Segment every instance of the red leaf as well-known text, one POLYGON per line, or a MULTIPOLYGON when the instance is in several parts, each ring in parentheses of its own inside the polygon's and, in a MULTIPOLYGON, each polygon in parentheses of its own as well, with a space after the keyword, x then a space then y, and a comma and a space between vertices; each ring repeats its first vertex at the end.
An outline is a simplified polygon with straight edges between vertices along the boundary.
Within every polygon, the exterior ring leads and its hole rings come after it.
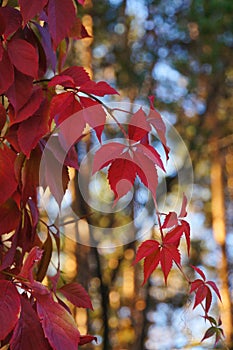
POLYGON ((101 136, 106 122, 106 113, 104 110, 102 105, 95 101, 89 98, 80 97, 80 102, 83 108, 83 115, 84 119, 95 131, 99 141, 101 140, 101 136))
POLYGON ((117 94, 119 95, 117 91, 108 84, 105 82, 99 82, 97 83, 91 80, 81 85, 80 90, 82 92, 99 96, 103 96, 108 95, 117 94))
POLYGON ((186 198, 185 194, 183 194, 183 197, 181 209, 179 216, 179 218, 186 217, 187 215, 187 209, 186 211, 187 207, 187 196, 186 198))
POLYGON ((75 323, 72 317, 62 306, 57 303, 52 299, 51 295, 44 296, 37 296, 37 312, 41 322, 45 335, 53 349, 60 350, 65 350, 63 349, 72 350, 77 350, 80 339, 80 335, 75 323))
POLYGON ((188 222, 184 220, 180 220, 181 226, 182 224, 183 231, 185 234, 186 242, 187 244, 188 256, 190 252, 190 243, 191 245, 190 238, 190 226, 188 222))
POLYGON ((157 267, 160 261, 161 257, 161 253, 159 247, 155 252, 145 258, 144 265, 144 278, 143 285, 144 285, 150 276, 157 267))
POLYGON ((212 301, 212 295, 210 290, 208 287, 208 291, 206 297, 205 309, 205 313, 208 314, 212 301))
POLYGON ((22 14, 23 18, 25 24, 37 14, 39 14, 47 3, 49 1, 47 0, 35 0, 31 1, 25 0, 19 0, 20 9, 22 14))
POLYGON ((35 78, 38 74, 38 56, 35 48, 30 43, 25 40, 15 38, 11 40, 10 40, 7 46, 10 59, 12 63, 17 69, 20 72, 35 78))
POLYGON ((4 37, 6 39, 12 34, 18 30, 21 26, 22 22, 22 17, 20 12, 16 9, 11 6, 4 6, 0 8, 0 14, 2 14, 3 18, 4 18, 6 27, 5 26, 4 37))
POLYGON ((11 350, 27 350, 31 349, 36 350, 47 350, 51 349, 46 339, 44 334, 38 317, 32 306, 29 301, 25 298, 21 296, 21 311, 20 318, 14 330, 12 337, 10 341, 10 346, 11 350))
POLYGON ((160 245, 157 241, 153 240, 147 240, 141 244, 137 251, 135 261, 134 259, 134 264, 141 260, 141 259, 145 258, 144 265, 144 279, 143 283, 144 285, 152 273, 156 268, 158 265, 160 261, 160 245))
POLYGON ((173 261, 174 261, 178 264, 180 264, 180 254, 178 248, 174 245, 170 244, 172 245, 167 244, 166 246, 163 242, 163 246, 161 250, 161 267, 164 275, 165 283, 167 283, 167 278, 170 271, 171 270, 173 261))
POLYGON ((49 28, 54 44, 55 49, 60 42, 60 41, 66 37, 69 31, 73 25, 75 21, 76 17, 75 7, 72 0, 66 0, 64 3, 64 0, 49 0, 48 6, 47 8, 48 14, 48 18, 49 28))
POLYGON ((89 296, 85 289, 79 284, 75 282, 64 285, 57 290, 62 293, 72 304, 78 307, 87 308, 93 309, 93 307, 89 296))
POLYGON ((108 171, 108 178, 110 186, 113 191, 115 195, 115 199, 114 203, 120 198, 127 194, 128 192, 132 187, 134 183, 136 175, 136 169, 133 162, 129 160, 129 156, 128 158, 127 155, 125 157, 119 158, 113 161, 108 171))
POLYGON ((1 135, 1 131, 4 125, 5 125, 6 119, 6 111, 3 105, 0 103, 0 133, 1 135))
POLYGON ((58 85, 64 86, 65 87, 74 88, 75 86, 75 84, 73 78, 67 75, 58 75, 54 77, 53 77, 51 81, 48 83, 48 87, 52 87, 58 85))
POLYGON ((135 152, 133 156, 134 161, 137 166, 137 174, 141 180, 144 185, 151 191, 155 204, 156 202, 156 193, 158 182, 158 178, 157 171, 154 164, 150 159, 146 157, 140 152, 135 152))
MULTIPOLYGON (((70 92, 67 92, 56 95, 53 98, 50 105, 50 118, 54 119, 57 125, 59 125, 65 120, 75 113, 80 111, 82 108, 80 104, 76 99, 74 93, 70 92)), ((82 114, 79 115, 82 116, 82 114)))
POLYGON ((2 94, 6 92, 7 90, 12 84, 14 80, 14 71, 13 66, 10 61, 8 54, 4 49, 3 52, 2 58, 0 62, 0 94, 2 94))
POLYGON ((63 148, 67 153, 68 156, 68 151, 71 147, 73 145, 80 139, 83 137, 83 131, 85 127, 85 122, 82 117, 82 114, 83 113, 79 112, 68 117, 63 123, 59 125, 59 132, 58 136, 61 144, 63 148))
POLYGON ((94 157, 92 174, 93 173, 94 174, 95 173, 106 166, 112 161, 117 158, 120 157, 123 152, 126 146, 122 144, 117 142, 112 142, 101 146, 101 148, 95 153, 94 157))
POLYGON ((40 180, 41 186, 42 184, 44 188, 49 187, 51 192, 58 204, 59 205, 60 205, 64 196, 64 194, 67 188, 69 180, 69 177, 67 167, 60 163, 54 155, 48 148, 45 153, 45 154, 41 168, 44 170, 40 172, 40 180))
POLYGON ((157 241, 153 240, 146 240, 140 245, 137 251, 136 256, 134 262, 135 265, 138 262, 142 259, 152 254, 156 251, 157 251, 159 247, 159 243, 157 241))
POLYGON ((178 247, 181 237, 183 233, 183 229, 181 225, 178 225, 168 232, 167 233, 164 239, 164 242, 168 244, 171 244, 177 247, 178 247))
POLYGON ((200 287, 202 284, 203 286, 203 280, 199 279, 197 279, 192 282, 191 283, 190 294, 200 287))
POLYGON ((31 151, 37 146, 39 140, 45 135, 46 135, 49 130, 49 118, 48 107, 45 101, 36 112, 33 116, 24 121, 20 123, 18 130, 18 141, 22 151, 29 159, 31 151))
MULTIPOLYGON (((5 50, 4 50, 2 42, 0 42, 0 62, 2 60, 3 54, 5 50)), ((0 22, 2 20, 0 16, 0 22)))
POLYGON ((75 86, 79 87, 80 86, 90 81, 90 78, 88 74, 83 67, 77 66, 73 66, 64 70, 60 75, 61 76, 66 75, 64 76, 69 76, 73 79, 75 86))
POLYGON ((19 277, 27 279, 29 279, 31 283, 32 282, 34 281, 33 274, 33 269, 36 263, 41 260, 43 252, 40 248, 36 247, 33 247, 29 253, 24 263, 18 276, 19 277))
POLYGON ((84 345, 93 341, 95 341, 97 344, 97 337, 89 335, 82 335, 84 336, 80 336, 80 337, 79 345, 81 345, 79 346, 84 345))
POLYGON ((20 298, 16 288, 10 281, 2 280, 0 280, 0 325, 1 323, 0 332, 0 340, 3 340, 9 333, 13 328, 17 322, 20 310, 20 298))
POLYGON ((64 164, 65 166, 74 168, 74 169, 78 170, 79 168, 78 159, 78 155, 77 151, 73 145, 68 152, 65 159, 64 164))
POLYGON ((165 283, 167 283, 167 278, 172 266, 173 261, 180 265, 180 254, 176 244, 169 243, 169 237, 165 236, 163 240, 162 244, 154 240, 148 240, 142 243, 138 250, 134 263, 138 263, 137 262, 145 257, 144 268, 144 284, 154 270, 155 270, 159 263, 161 264, 161 268, 164 275, 165 283))
POLYGON ((14 70, 14 82, 7 91, 6 94, 10 102, 13 106, 16 113, 27 101, 28 101, 30 97, 32 92, 33 86, 32 81, 33 83, 33 78, 26 75, 22 73, 15 69, 14 70))
POLYGON ((169 212, 166 216, 164 222, 162 226, 163 229, 170 228, 174 226, 177 226, 178 225, 178 221, 177 214, 174 212, 169 212))
MULTIPOLYGON (((59 135, 52 135, 54 136, 50 137, 49 141, 46 145, 46 147, 45 154, 47 150, 51 151, 55 158, 59 161, 61 165, 64 164, 65 166, 72 167, 77 170, 79 169, 78 160, 78 155, 76 150, 74 146, 72 146, 67 152, 66 146, 65 144, 63 149, 63 139, 61 142, 62 136, 60 139, 59 135)), ((46 156, 44 155, 43 154, 44 160, 46 160, 46 156)))
POLYGON ((199 268, 195 266, 191 265, 192 268, 202 277, 205 282, 206 280, 206 278, 204 272, 199 268))
MULTIPOLYGON (((19 145, 18 142, 18 138, 17 134, 18 128, 18 124, 16 124, 12 126, 7 130, 7 132, 5 136, 6 139, 15 150, 15 152, 16 150, 19 154, 21 150, 19 145)), ((11 106, 12 105, 9 105, 9 110, 11 106)))
POLYGON ((21 109, 17 112, 15 114, 12 118, 11 116, 11 125, 18 123, 24 120, 25 120, 31 116, 37 111, 41 104, 43 100, 43 92, 41 88, 39 87, 34 87, 31 96, 21 109))
POLYGON ((169 158, 168 155, 170 150, 169 149, 166 143, 166 127, 164 122, 161 116, 154 107, 154 97, 152 96, 149 97, 150 103, 150 112, 148 116, 148 122, 152 124, 154 127, 163 145, 166 155, 167 159, 169 158))
POLYGON ((0 235, 6 233, 8 233, 17 227, 19 224, 21 216, 21 213, 17 205, 13 199, 9 198, 4 204, 0 205, 0 235))
POLYGON ((206 297, 208 293, 208 289, 209 290, 207 286, 203 283, 200 287, 197 288, 196 293, 195 302, 193 308, 193 309, 203 301, 206 297))
POLYGON ((146 116, 142 108, 140 108, 130 119, 128 127, 128 131, 129 139, 131 140, 138 141, 143 139, 148 134, 151 129, 149 124, 146 119, 146 116))
POLYGON ((0 150, 0 204, 2 204, 13 194, 17 187, 17 182, 14 173, 14 163, 16 156, 16 154, 6 146, 4 144, 2 149, 1 147, 0 150))
POLYGON ((206 284, 210 285, 217 295, 220 301, 222 301, 220 293, 218 288, 216 284, 214 283, 216 282, 211 281, 207 281, 206 284))
POLYGON ((140 151, 142 153, 148 158, 157 166, 158 166, 165 172, 166 172, 164 167, 163 163, 159 154, 151 145, 147 144, 139 144, 137 145, 136 146, 136 151, 140 151))

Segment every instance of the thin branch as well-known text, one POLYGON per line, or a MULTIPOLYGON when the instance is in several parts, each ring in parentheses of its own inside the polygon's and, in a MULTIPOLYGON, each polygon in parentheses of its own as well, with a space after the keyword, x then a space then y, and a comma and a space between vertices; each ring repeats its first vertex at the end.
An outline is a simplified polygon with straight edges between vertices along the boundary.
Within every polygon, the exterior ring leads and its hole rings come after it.
POLYGON ((98 98, 94 96, 91 94, 84 92, 80 90, 79 91, 95 100, 97 102, 101 104, 104 108, 108 114, 116 123, 122 132, 125 138, 128 139, 128 136, 125 130, 121 124, 114 115, 113 112, 116 110, 127 112, 128 111, 121 110, 116 108, 112 109, 109 107, 103 102, 98 98))
POLYGON ((52 80, 50 79, 40 79, 42 80, 37 80, 33 81, 33 84, 36 84, 45 82, 49 82, 52 80))

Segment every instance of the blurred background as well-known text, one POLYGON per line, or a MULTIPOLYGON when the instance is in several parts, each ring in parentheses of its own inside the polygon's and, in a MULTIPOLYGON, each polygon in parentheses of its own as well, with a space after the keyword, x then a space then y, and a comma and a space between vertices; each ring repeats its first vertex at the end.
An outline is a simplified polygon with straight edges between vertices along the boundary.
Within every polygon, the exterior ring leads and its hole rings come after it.
MULTIPOLYGON (((194 265, 203 269, 208 279, 212 279, 218 284, 223 300, 221 305, 214 298, 211 313, 216 318, 220 311, 227 343, 214 345, 214 338, 199 343, 209 325, 199 316, 204 313, 198 307, 193 311, 193 298, 188 295, 189 286, 177 269, 173 269, 168 279, 168 287, 165 288, 161 271, 157 269, 146 285, 142 287, 143 276, 142 263, 132 267, 136 248, 145 237, 155 237, 156 227, 152 227, 143 238, 140 233, 145 231, 142 225, 154 221, 154 210, 145 204, 151 200, 147 190, 137 181, 129 206, 115 213, 103 213, 90 207, 80 192, 76 174, 74 174, 69 194, 73 209, 82 219, 77 222, 64 225, 63 254, 62 258, 64 275, 67 281, 79 281, 88 290, 95 310, 75 309, 77 323, 82 334, 88 332, 97 336, 98 344, 85 345, 83 349, 117 350, 226 349, 233 349, 232 291, 233 271, 233 68, 233 0, 169 0, 165 1, 127 0, 96 1, 86 0, 84 8, 79 9, 83 23, 91 37, 73 43, 66 63, 83 65, 95 80, 105 80, 119 91, 120 95, 113 100, 148 105, 148 95, 155 95, 155 106, 168 122, 171 130, 176 129, 185 143, 192 161, 194 180, 186 190, 192 195, 188 217, 191 227, 191 253, 188 259, 185 247, 182 261, 188 274, 194 277, 189 265, 194 265), (103 239, 99 240, 98 227, 119 227, 127 223, 146 206, 144 220, 135 223, 134 231, 128 233, 134 237, 123 246, 116 236, 106 237, 107 248, 103 248, 103 239), (96 241, 97 249, 89 246, 90 236, 96 241), (77 240, 85 244, 77 244, 77 240)), ((164 181, 166 191, 165 210, 169 211, 169 205, 176 199, 179 171, 187 162, 187 153, 180 151, 180 144, 168 131, 168 140, 180 159, 179 166, 168 173, 164 181)), ((98 184, 86 182, 86 193, 101 209, 101 202, 114 200, 107 183, 104 171, 95 180, 98 184)), ((97 140, 92 135, 79 144, 78 155, 80 161, 97 140)), ((107 139, 118 137, 119 130, 108 125, 103 136, 107 139)), ((104 99, 106 104, 112 100, 104 99)), ((64 213, 64 220, 69 220, 64 213)))

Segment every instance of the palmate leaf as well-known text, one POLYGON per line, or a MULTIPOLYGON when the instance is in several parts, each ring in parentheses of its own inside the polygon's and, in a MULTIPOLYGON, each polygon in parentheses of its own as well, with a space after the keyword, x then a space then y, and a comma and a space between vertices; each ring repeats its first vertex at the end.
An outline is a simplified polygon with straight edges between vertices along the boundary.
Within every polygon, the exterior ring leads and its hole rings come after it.
POLYGON ((128 137, 126 146, 119 143, 112 143, 104 145, 97 151, 94 157, 93 169, 93 173, 110 164, 111 165, 108 171, 108 176, 109 184, 115 195, 115 203, 131 189, 134 184, 134 182, 137 175, 142 182, 151 192, 155 203, 156 203, 156 191, 158 183, 157 166, 164 170, 164 165, 158 152, 148 144, 148 134, 151 128, 146 118, 144 111, 140 108, 137 112, 133 114, 129 122, 128 129, 128 137))
POLYGON ((179 241, 182 234, 182 230, 177 238, 175 240, 172 233, 166 235, 163 239, 161 244, 155 240, 148 240, 142 243, 138 249, 134 263, 136 263, 144 258, 145 258, 144 265, 144 279, 143 284, 146 282, 152 273, 157 267, 160 264, 164 277, 165 283, 167 283, 167 279, 170 271, 172 267, 173 262, 180 264, 180 253, 178 247, 179 241))
POLYGON ((205 299, 205 309, 206 315, 207 315, 212 303, 212 293, 211 288, 213 289, 220 301, 221 301, 221 296, 219 291, 214 281, 206 281, 206 278, 204 273, 200 268, 193 266, 191 267, 203 278, 201 279, 197 279, 192 282, 191 281, 190 293, 196 292, 195 299, 193 309, 198 305, 202 303, 205 299))

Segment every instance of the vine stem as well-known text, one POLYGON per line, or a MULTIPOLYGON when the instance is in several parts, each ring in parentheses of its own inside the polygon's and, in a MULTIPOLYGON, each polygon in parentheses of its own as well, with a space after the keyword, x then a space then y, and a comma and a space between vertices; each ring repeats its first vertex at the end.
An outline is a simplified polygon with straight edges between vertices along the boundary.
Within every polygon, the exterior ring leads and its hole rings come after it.
POLYGON ((181 265, 179 263, 175 262, 176 265, 183 276, 190 286, 191 282, 191 281, 188 277, 183 270, 181 265))
POLYGON ((159 211, 157 203, 155 201, 155 206, 157 218, 158 219, 159 229, 161 236, 162 240, 164 239, 163 228, 162 230, 162 225, 160 217, 161 213, 159 211))

